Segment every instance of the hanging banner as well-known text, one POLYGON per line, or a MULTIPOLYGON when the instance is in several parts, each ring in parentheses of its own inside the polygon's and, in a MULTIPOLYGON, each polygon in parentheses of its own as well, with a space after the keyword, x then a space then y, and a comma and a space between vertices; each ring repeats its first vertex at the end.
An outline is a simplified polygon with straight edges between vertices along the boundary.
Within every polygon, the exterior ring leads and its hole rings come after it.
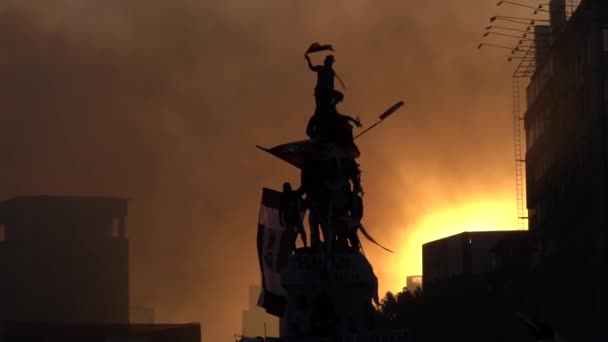
POLYGON ((258 306, 263 307, 269 314, 277 316, 282 316, 285 309, 286 296, 286 292, 281 283, 281 273, 287 265, 287 259, 290 253, 290 247, 288 237, 280 222, 279 211, 281 192, 266 188, 263 191, 258 223, 257 244, 259 261, 262 277, 262 292, 258 301, 258 306))

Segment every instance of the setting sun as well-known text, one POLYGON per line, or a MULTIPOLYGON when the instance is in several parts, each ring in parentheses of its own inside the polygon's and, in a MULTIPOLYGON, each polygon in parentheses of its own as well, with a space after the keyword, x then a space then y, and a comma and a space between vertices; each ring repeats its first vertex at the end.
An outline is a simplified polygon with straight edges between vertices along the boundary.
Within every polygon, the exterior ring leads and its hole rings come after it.
POLYGON ((445 204, 438 203, 434 209, 424 214, 408 229, 399 229, 404 232, 400 238, 401 243, 394 257, 394 261, 388 264, 390 270, 400 270, 400 277, 392 277, 383 281, 384 289, 392 291, 399 291, 405 284, 405 276, 422 274, 422 244, 466 231, 517 230, 516 207, 512 193, 505 193, 498 196, 494 195, 485 196, 481 195, 476 196, 467 201, 445 204))

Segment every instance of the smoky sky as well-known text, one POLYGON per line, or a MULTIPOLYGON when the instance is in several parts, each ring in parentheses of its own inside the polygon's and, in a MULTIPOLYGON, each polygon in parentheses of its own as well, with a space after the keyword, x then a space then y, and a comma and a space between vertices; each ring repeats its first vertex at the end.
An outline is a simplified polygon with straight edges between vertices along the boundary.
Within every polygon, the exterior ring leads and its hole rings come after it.
MULTIPOLYGON (((247 306, 247 287, 260 281, 254 241, 262 186, 277 188, 286 180, 297 182, 299 175, 294 168, 255 149, 256 144, 271 146, 304 138, 305 125, 313 109, 314 76, 307 68, 302 54, 313 41, 335 45, 336 70, 346 83, 345 101, 340 110, 371 124, 383 110, 399 100, 407 102, 404 109, 358 141, 366 205, 366 226, 378 240, 390 245, 410 224, 420 213, 430 210, 437 197, 447 204, 472 195, 512 192, 513 176, 510 65, 502 51, 475 50, 490 16, 496 13, 495 1, 463 1, 343 0, 329 1, 227 0, 221 1, 161 0, 58 0, 54 1, 0 0, 0 195, 4 198, 21 195, 45 194, 122 196, 130 199, 128 230, 131 252, 131 303, 155 308, 159 322, 201 321, 205 340, 225 340, 240 330, 241 311, 247 306)), ((368 256, 376 267, 382 285, 384 277, 404 277, 403 270, 382 268, 391 257, 368 246, 368 256)))

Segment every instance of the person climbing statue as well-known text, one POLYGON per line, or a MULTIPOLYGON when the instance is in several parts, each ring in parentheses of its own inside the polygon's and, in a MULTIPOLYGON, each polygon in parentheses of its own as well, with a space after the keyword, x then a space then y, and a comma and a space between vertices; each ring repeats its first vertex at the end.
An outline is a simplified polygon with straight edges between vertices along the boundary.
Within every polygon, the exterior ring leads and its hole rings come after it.
POLYGON ((349 237, 349 241, 352 247, 359 249, 361 248, 361 244, 357 232, 359 231, 371 242, 381 248, 391 253, 395 253, 393 251, 383 246, 376 241, 366 230, 362 223, 363 213, 363 198, 362 200, 363 193, 355 190, 351 194, 350 213, 349 222, 350 220, 349 227, 350 232, 349 237))
POLYGON ((296 245, 297 235, 300 234, 304 247, 307 247, 307 239, 302 220, 302 210, 303 212, 302 200, 300 196, 297 192, 292 190, 291 184, 288 182, 283 183, 283 190, 280 201, 279 214, 281 224, 285 229, 290 239, 292 250, 296 250, 296 245))

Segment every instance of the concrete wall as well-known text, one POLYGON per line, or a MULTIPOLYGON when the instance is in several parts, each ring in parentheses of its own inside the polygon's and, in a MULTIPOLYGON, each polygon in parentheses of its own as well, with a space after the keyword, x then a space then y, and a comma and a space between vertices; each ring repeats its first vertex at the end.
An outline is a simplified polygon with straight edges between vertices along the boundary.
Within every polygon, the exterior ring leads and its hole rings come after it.
POLYGON ((88 322, 129 323, 129 292, 128 241, 121 238, 108 239, 86 245, 75 245, 47 244, 41 241, 37 242, 6 241, 0 243, 0 272, 3 276, 0 287, 0 320, 59 322, 88 322))

